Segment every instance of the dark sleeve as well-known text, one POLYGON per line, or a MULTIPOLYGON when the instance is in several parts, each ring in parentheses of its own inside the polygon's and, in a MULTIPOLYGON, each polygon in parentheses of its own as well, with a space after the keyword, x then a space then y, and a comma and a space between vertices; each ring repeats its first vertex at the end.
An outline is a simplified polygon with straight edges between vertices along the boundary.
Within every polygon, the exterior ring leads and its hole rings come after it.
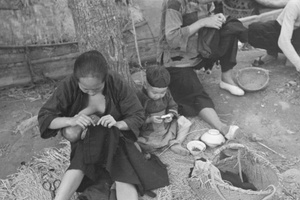
POLYGON ((53 137, 57 135, 58 130, 48 128, 53 119, 60 117, 67 116, 68 114, 67 110, 68 111, 72 95, 71 91, 72 85, 70 82, 70 78, 68 78, 61 82, 60 84, 54 92, 53 94, 46 102, 39 111, 38 116, 38 120, 41 137, 46 139, 47 138, 53 137))
POLYGON ((143 100, 144 102, 143 94, 141 90, 141 89, 138 88, 135 92, 137 96, 137 97, 139 100, 142 106, 143 106, 143 100))
POLYGON ((115 87, 114 95, 116 95, 117 96, 118 106, 120 110, 121 116, 122 114, 122 119, 128 126, 131 131, 137 136, 139 135, 139 129, 142 125, 144 123, 145 117, 144 111, 142 106, 136 94, 132 88, 130 88, 123 78, 116 74, 113 76, 113 80, 115 87))
POLYGON ((166 96, 166 98, 168 102, 167 112, 170 113, 174 114, 174 116, 177 116, 178 114, 178 106, 176 102, 174 100, 169 90, 168 90, 165 96, 166 96))

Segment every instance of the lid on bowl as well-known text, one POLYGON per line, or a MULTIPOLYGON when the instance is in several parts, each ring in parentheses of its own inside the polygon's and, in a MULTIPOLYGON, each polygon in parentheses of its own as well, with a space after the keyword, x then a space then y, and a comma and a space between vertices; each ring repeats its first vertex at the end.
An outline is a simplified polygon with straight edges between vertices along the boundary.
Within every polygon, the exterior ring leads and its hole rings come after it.
POLYGON ((209 134, 216 135, 220 134, 219 130, 215 129, 209 129, 208 132, 209 134))

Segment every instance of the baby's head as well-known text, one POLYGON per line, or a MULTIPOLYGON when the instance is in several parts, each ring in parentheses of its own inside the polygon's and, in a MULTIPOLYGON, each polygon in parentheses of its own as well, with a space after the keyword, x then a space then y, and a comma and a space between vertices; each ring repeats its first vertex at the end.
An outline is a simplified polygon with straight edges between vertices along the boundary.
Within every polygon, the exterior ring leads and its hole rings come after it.
POLYGON ((155 65, 156 66, 149 66, 146 70, 146 82, 144 86, 147 92, 147 94, 151 99, 156 100, 160 99, 164 97, 167 91, 168 87, 170 83, 170 75, 168 71, 163 66, 159 66, 155 65))
POLYGON ((108 71, 108 65, 106 60, 102 54, 98 51, 94 50, 83 53, 76 60, 74 66, 74 72, 73 72, 75 76, 78 81, 79 87, 82 91, 83 92, 88 94, 92 96, 98 93, 102 92, 105 85, 105 82, 108 71))

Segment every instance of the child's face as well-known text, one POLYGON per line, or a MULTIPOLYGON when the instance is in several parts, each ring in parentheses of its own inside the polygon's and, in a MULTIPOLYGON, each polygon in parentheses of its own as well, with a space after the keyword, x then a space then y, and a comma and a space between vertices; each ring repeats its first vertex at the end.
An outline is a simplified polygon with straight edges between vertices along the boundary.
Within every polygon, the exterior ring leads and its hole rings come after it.
POLYGON ((93 96, 97 94, 102 93, 105 85, 105 82, 101 79, 95 77, 89 76, 87 77, 85 77, 79 78, 79 80, 78 84, 81 91, 91 96, 93 96))
POLYGON ((154 100, 156 100, 160 99, 164 97, 166 93, 168 88, 167 87, 163 88, 161 88, 153 87, 148 84, 146 84, 145 88, 147 92, 148 97, 154 100))

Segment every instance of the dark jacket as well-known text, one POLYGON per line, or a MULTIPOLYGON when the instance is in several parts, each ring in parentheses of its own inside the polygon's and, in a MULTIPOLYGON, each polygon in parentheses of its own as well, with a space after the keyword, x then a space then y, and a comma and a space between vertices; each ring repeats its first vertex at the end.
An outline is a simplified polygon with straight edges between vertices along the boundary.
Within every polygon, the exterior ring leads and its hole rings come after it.
MULTIPOLYGON (((48 101, 43 105, 38 114, 38 119, 41 136, 43 138, 48 138, 56 136, 58 131, 48 128, 53 119, 57 117, 72 117, 74 116, 84 109, 84 103, 88 96, 79 89, 78 82, 74 75, 70 75, 62 81, 48 101)), ((106 103, 107 104, 105 113, 110 114, 114 117, 116 121, 124 120, 135 135, 138 136, 139 132, 139 127, 143 124, 144 118, 144 111, 139 101, 134 92, 118 74, 113 72, 110 72, 107 77, 104 92, 106 103), (113 103, 116 106, 112 106, 113 103)))

